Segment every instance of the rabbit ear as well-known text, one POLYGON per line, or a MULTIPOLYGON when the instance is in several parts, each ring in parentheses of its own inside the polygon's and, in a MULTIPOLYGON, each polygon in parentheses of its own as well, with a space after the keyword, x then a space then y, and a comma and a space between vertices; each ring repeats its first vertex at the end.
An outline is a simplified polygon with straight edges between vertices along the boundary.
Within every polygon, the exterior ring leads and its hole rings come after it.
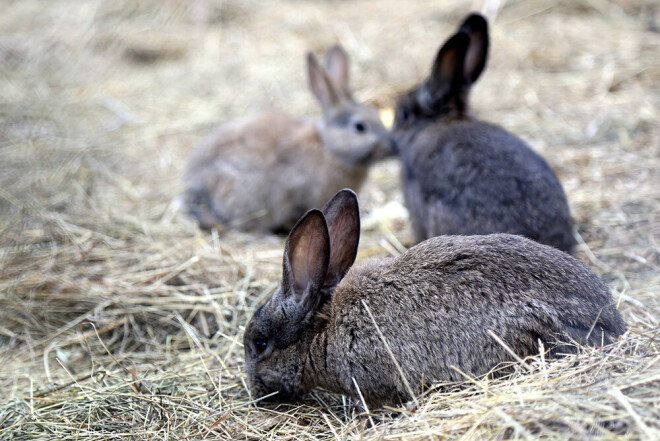
POLYGON ((360 237, 360 221, 357 195, 351 189, 342 189, 325 204, 322 210, 325 216, 328 225, 330 241, 330 258, 327 277, 325 283, 326 287, 337 285, 355 261, 360 237))
POLYGON ((337 92, 346 98, 350 99, 351 96, 349 88, 349 62, 347 54, 341 45, 334 45, 327 50, 325 60, 325 67, 328 75, 336 88, 337 92))
POLYGON ((431 74, 424 86, 420 89, 418 98, 421 105, 433 109, 437 102, 446 101, 448 97, 458 96, 463 91, 465 82, 463 73, 466 54, 470 43, 470 38, 465 32, 459 32, 454 35, 443 45, 435 59, 431 74))
POLYGON ((311 88, 314 94, 320 102, 324 111, 339 103, 339 95, 324 68, 320 66, 316 58, 312 53, 308 53, 307 58, 309 82, 311 88))
POLYGON ((282 294, 284 301, 293 299, 297 307, 301 307, 304 314, 314 309, 317 305, 327 272, 330 253, 330 241, 326 222, 323 214, 318 210, 314 209, 309 211, 298 221, 289 234, 285 247, 283 267, 282 294))
POLYGON ((467 17, 459 28, 459 32, 463 32, 470 36, 470 42, 468 50, 465 57, 463 75, 470 83, 474 83, 478 78, 484 69, 486 64, 488 53, 489 44, 488 25, 487 21, 481 14, 472 14, 467 17))

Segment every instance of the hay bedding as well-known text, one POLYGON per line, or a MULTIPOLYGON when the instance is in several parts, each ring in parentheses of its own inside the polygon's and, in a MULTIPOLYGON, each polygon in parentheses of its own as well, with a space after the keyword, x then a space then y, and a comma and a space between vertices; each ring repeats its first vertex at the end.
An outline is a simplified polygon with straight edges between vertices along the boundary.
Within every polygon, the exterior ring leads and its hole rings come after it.
MULTIPOLYGON (((318 112, 304 85, 303 54, 341 40, 353 58, 352 83, 358 97, 382 107, 424 75, 438 46, 468 10, 481 7, 480 2, 345 2, 247 1, 39 2, 0 2, 0 309, 0 439, 517 439, 657 439, 660 435, 660 349, 658 329, 660 306, 660 130, 658 126, 660 91, 658 5, 651 1, 516 1, 487 3, 497 17, 492 27, 493 49, 487 72, 475 89, 472 104, 481 117, 501 124, 526 139, 549 160, 563 181, 582 240, 578 255, 611 286, 631 332, 607 350, 584 348, 578 356, 550 362, 536 356, 509 378, 497 381, 466 380, 465 385, 438 385, 420 400, 418 408, 359 415, 348 400, 316 391, 299 404, 261 407, 250 401, 242 370, 242 330, 254 307, 275 290, 281 266, 282 238, 254 236, 233 231, 205 234, 177 214, 173 203, 186 155, 214 123, 275 106, 298 115, 318 112)), ((396 254, 411 241, 397 179, 397 164, 393 161, 377 166, 360 196, 365 223, 359 258, 396 254)))

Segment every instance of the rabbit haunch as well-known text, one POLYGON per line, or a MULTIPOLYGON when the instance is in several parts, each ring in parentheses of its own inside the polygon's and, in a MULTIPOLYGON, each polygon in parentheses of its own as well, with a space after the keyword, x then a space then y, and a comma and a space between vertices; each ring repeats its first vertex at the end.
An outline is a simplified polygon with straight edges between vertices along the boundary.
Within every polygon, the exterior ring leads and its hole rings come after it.
POLYGON ((403 402, 422 392, 423 386, 439 381, 464 381, 464 375, 482 376, 515 358, 490 334, 495 335, 520 357, 538 354, 541 342, 551 358, 575 351, 574 342, 591 345, 608 344, 625 331, 624 324, 605 285, 579 261, 563 252, 519 236, 500 234, 477 236, 441 236, 426 240, 397 257, 364 263, 351 268, 359 238, 359 218, 355 194, 345 190, 336 195, 329 204, 334 210, 311 210, 294 227, 286 244, 281 288, 255 314, 246 329, 244 340, 250 388, 255 398, 278 392, 270 399, 281 400, 295 398, 315 387, 366 399, 370 407, 403 402))
POLYGON ((428 78, 398 100, 393 131, 402 165, 402 183, 406 204, 409 210, 416 241, 443 234, 475 234, 508 233, 521 235, 570 253, 574 250, 573 225, 565 195, 559 181, 546 161, 518 138, 499 127, 475 119, 469 114, 468 99, 471 87, 485 69, 488 54, 489 40, 486 19, 474 14, 467 17, 457 31, 440 49, 428 78))
POLYGON ((321 205, 343 187, 361 188, 371 164, 393 153, 393 142, 390 134, 383 126, 376 109, 357 103, 351 96, 348 80, 348 56, 338 45, 327 50, 325 67, 320 66, 312 54, 307 56, 310 87, 323 108, 323 120, 302 119, 274 112, 250 117, 221 126, 198 146, 189 158, 184 176, 184 207, 205 229, 217 225, 230 226, 249 231, 288 231, 308 209, 321 205))

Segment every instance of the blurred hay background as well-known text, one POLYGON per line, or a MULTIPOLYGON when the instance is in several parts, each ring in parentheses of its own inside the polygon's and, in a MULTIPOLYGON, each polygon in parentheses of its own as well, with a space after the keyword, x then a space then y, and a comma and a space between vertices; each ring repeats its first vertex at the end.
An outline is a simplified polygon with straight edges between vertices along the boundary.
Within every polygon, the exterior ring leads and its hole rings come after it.
MULTIPOLYGON (((0 439, 383 439, 660 439, 660 245, 660 7, 653 0, 625 0, 433 1, 168 0, 2 1, 0 19, 0 439), (352 83, 358 98, 388 109, 397 95, 424 77, 439 46, 468 11, 485 9, 491 18, 492 53, 487 71, 474 90, 471 102, 477 114, 520 135, 549 160, 563 182, 582 240, 578 255, 611 286, 630 328, 629 334, 608 351, 586 349, 578 356, 550 363, 534 358, 529 367, 500 382, 467 381, 462 389, 449 384, 428 395, 417 410, 359 416, 347 400, 317 392, 300 404, 266 408, 251 405, 242 370, 242 332, 251 312, 278 284, 283 239, 230 232, 205 234, 175 212, 174 199, 187 153, 215 124, 272 107, 301 115, 319 114, 304 78, 304 53, 341 42, 352 56, 352 83)), ((360 195, 365 223, 359 258, 395 253, 410 242, 394 160, 376 167, 360 195)))

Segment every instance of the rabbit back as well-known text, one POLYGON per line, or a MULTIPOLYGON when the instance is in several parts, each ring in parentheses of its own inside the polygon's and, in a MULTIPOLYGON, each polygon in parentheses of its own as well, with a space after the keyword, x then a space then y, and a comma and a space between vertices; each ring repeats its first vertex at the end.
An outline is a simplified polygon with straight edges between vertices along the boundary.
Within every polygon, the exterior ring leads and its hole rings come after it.
POLYGON ((573 251, 572 221, 562 186, 546 161, 518 138, 497 126, 478 121, 461 121, 448 125, 440 123, 428 126, 417 134, 414 142, 401 152, 403 189, 406 203, 409 208, 416 241, 444 234, 459 234, 470 235, 503 232, 522 235, 570 253, 573 251))
POLYGON ((399 375, 399 369, 383 342, 383 338, 400 366, 413 393, 420 394, 424 386, 439 381, 463 381, 468 376, 481 376, 514 358, 488 333, 493 332, 520 357, 539 354, 539 340, 552 356, 575 351, 570 341, 593 345, 607 344, 624 332, 625 327, 606 286, 577 260, 566 254, 524 238, 505 234, 481 236, 443 236, 430 239, 412 248, 399 257, 352 268, 335 291, 329 328, 319 340, 326 339, 324 352, 329 368, 344 375, 327 376, 328 388, 357 396, 353 377, 368 403, 381 404, 411 399, 410 391, 399 375))

